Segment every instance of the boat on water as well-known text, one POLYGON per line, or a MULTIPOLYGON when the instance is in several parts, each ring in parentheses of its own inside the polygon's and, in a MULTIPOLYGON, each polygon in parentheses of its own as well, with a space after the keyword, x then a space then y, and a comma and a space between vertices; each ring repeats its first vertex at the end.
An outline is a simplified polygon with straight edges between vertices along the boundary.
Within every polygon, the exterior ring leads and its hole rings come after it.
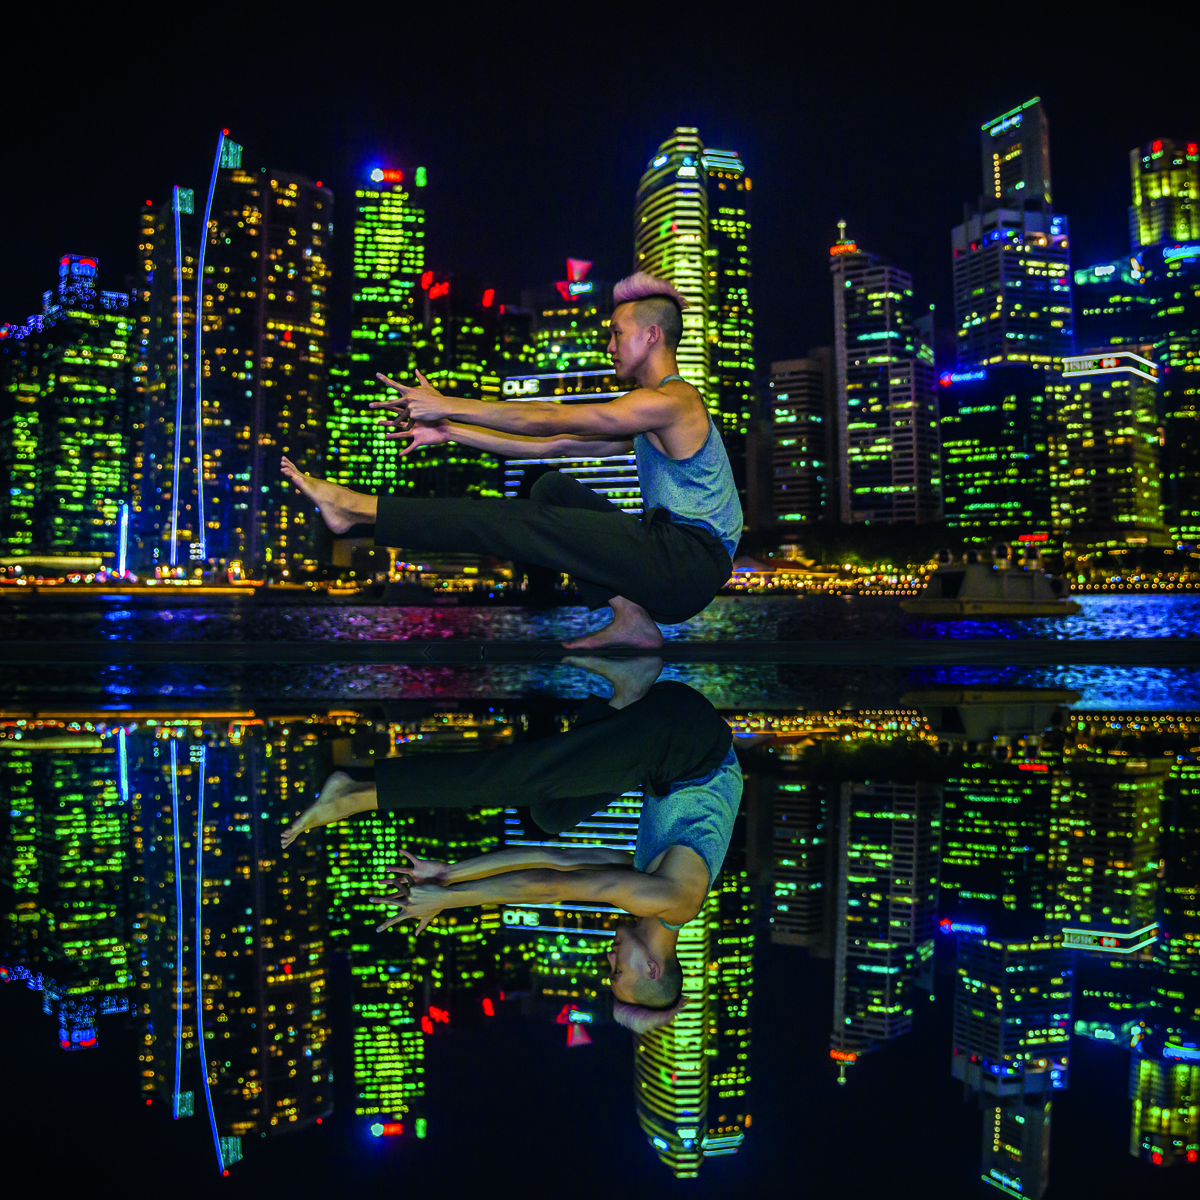
POLYGON ((959 559, 947 550, 939 552, 938 565, 920 595, 901 601, 901 610, 916 615, 970 618, 1011 617, 1051 617, 1072 615, 1081 611, 1081 605, 1070 598, 1067 582, 1046 572, 1035 550, 1024 563, 1020 561, 1005 543, 993 547, 991 562, 983 562, 976 551, 968 551, 959 559))

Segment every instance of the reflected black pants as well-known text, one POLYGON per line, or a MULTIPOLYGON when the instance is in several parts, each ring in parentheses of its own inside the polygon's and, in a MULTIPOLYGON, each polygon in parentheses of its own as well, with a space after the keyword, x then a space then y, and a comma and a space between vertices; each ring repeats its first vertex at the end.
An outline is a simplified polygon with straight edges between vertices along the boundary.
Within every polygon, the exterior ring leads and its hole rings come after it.
POLYGON ((636 519, 568 475, 551 471, 536 481, 529 500, 476 498, 416 499, 380 494, 375 529, 375 544, 413 550, 438 550, 486 554, 571 574, 588 608, 597 609, 619 595, 644 607, 656 621, 666 624, 681 623, 703 610, 729 578, 732 568, 728 553, 715 535, 699 527, 672 522, 666 510, 652 509, 636 519))
POLYGON ((654 685, 645 697, 617 711, 597 696, 588 697, 571 731, 496 750, 448 754, 420 753, 379 761, 374 766, 379 810, 419 807, 529 806, 532 819, 549 834, 561 834, 628 791, 644 788, 653 796, 666 795, 672 783, 698 778, 716 768, 732 745, 732 732, 707 699, 687 685, 665 680, 654 685))

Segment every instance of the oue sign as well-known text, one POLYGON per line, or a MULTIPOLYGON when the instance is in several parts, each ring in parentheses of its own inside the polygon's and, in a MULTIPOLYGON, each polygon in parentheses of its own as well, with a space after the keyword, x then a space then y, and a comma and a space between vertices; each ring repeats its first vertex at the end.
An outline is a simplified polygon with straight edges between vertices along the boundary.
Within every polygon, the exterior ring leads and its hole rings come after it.
POLYGON ((522 397, 538 394, 540 387, 540 381, 536 379, 511 379, 504 381, 502 387, 503 395, 511 397, 522 397))
POLYGON ((539 924, 539 917, 537 911, 506 909, 503 913, 502 918, 505 925, 510 926, 535 926, 539 924))

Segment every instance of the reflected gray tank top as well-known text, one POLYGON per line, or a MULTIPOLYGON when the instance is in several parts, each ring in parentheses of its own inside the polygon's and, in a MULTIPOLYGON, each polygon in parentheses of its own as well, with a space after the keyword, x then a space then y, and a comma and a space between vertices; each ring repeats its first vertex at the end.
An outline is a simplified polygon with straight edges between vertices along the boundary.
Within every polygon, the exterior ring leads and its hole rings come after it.
MULTIPOLYGON (((740 804, 743 787, 742 771, 732 747, 720 764, 705 776, 673 785, 666 796, 656 797, 645 793, 637 831, 634 860, 635 869, 643 871, 662 852, 676 845, 686 846, 699 854, 708 868, 710 890, 720 870, 729 845, 740 804)), ((683 928, 663 922, 669 929, 683 928)))
MULTIPOLYGON (((635 437, 634 446, 640 488, 645 509, 663 508, 674 522, 702 527, 718 538, 732 559, 741 536, 743 515, 727 453, 710 415, 707 439, 696 453, 686 459, 673 459, 656 448, 643 433, 635 437)), ((669 375, 658 386, 674 380, 684 380, 678 375, 669 375)))

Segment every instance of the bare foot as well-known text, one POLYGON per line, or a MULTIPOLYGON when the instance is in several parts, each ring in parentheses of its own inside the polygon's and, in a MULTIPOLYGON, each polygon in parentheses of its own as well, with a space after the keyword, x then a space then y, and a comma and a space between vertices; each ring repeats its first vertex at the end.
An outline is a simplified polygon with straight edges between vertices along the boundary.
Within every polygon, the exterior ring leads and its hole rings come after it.
POLYGON ((564 648, 581 650, 629 648, 657 650, 663 645, 662 632, 643 607, 616 595, 610 602, 614 615, 612 622, 596 632, 563 644, 564 648))
POLYGON ((375 521, 376 498, 358 493, 342 486, 303 473, 286 457, 281 458, 282 473, 309 499, 315 504, 331 531, 336 534, 343 533, 355 524, 375 521))
POLYGON ((593 657, 566 657, 564 662, 598 674, 613 684, 614 692, 609 701, 610 706, 620 709, 644 697, 661 673, 663 664, 662 659, 654 656, 648 656, 632 659, 612 659, 593 657))
POLYGON ((322 788, 317 801, 304 812, 282 835, 282 848, 287 849, 301 833, 377 807, 375 785, 371 783, 358 783, 343 771, 335 771, 328 778, 322 788))

